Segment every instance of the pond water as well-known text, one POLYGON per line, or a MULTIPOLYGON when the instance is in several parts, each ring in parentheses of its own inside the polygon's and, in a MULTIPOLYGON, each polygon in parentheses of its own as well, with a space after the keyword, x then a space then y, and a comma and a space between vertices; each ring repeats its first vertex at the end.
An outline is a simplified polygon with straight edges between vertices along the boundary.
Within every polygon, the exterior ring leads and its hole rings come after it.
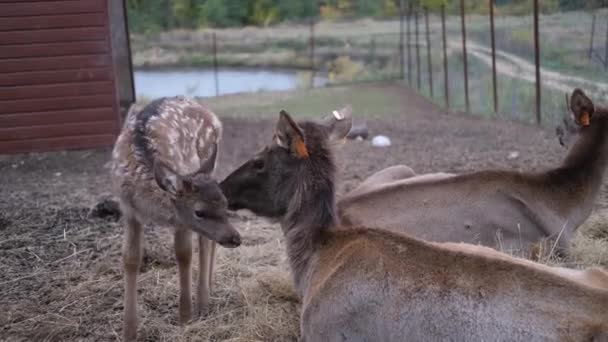
MULTIPOLYGON (((165 96, 181 95, 207 97, 216 95, 214 71, 210 68, 180 68, 178 69, 148 70, 136 70, 134 73, 136 93, 138 97, 155 98, 165 96)), ((305 71, 285 69, 237 68, 218 68, 219 95, 249 92, 287 90, 294 89, 300 86, 305 86, 309 76, 304 78, 305 71)), ((324 85, 328 80, 322 76, 316 76, 315 81, 315 86, 324 85)))

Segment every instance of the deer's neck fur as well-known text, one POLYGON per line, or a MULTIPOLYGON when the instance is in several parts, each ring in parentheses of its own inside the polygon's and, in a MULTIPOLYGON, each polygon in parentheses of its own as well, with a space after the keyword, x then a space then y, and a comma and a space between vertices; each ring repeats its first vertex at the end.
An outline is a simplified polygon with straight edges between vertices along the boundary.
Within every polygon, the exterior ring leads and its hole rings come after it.
MULTIPOLYGON (((300 173, 302 179, 309 180, 315 184, 303 182, 296 185, 296 191, 289 204, 288 211, 280 223, 286 239, 286 247, 295 285, 300 295, 302 295, 309 273, 314 256, 316 245, 322 241, 323 234, 339 222, 335 205, 334 184, 333 180, 335 171, 333 161, 329 160, 330 167, 318 168, 308 168, 300 173)), ((304 163, 315 163, 314 159, 304 163)), ((331 158, 327 155, 321 158, 331 158)))
POLYGON ((554 172, 561 173, 568 177, 588 183, 589 179, 595 183, 600 183, 605 169, 608 163, 608 157, 605 153, 608 147, 608 139, 606 139, 606 131, 608 124, 608 115, 599 112, 593 123, 589 126, 581 128, 580 137, 571 147, 561 167, 554 172))
POLYGON ((577 188, 577 196, 572 196, 570 200, 577 201, 586 198, 594 198, 599 190, 603 177, 604 171, 608 165, 608 140, 606 136, 606 132, 608 124, 608 117, 603 110, 594 117, 590 126, 581 128, 580 136, 570 149, 561 167, 547 173, 550 179, 561 185, 562 183, 569 184, 574 184, 577 188))

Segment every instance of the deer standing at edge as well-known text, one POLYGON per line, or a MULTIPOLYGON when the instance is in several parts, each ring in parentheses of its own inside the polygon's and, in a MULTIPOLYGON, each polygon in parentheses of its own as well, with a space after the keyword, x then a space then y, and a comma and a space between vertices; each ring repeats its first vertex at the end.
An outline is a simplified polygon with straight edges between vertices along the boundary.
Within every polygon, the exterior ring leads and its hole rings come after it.
POLYGON ((179 300, 179 322, 185 325, 191 318, 191 282, 192 232, 198 233, 199 253, 199 273, 196 292, 196 315, 204 315, 208 309, 215 244, 214 240, 226 247, 236 247, 240 245, 240 235, 227 220, 227 202, 217 182, 211 178, 216 162, 222 131, 221 123, 213 113, 196 102, 180 97, 159 99, 150 103, 138 113, 130 113, 116 142, 113 152, 112 177, 116 194, 119 199, 125 225, 123 248, 123 257, 125 286, 124 295, 124 340, 134 340, 137 334, 137 275, 141 264, 143 248, 143 223, 173 228, 175 255, 178 267, 180 291, 179 300))
POLYGON ((408 234, 428 241, 477 243, 526 256, 543 239, 552 238, 557 239, 558 252, 566 251, 575 231, 589 216, 601 186, 604 171, 608 165, 608 108, 598 107, 579 89, 574 89, 568 106, 574 117, 574 124, 567 125, 568 132, 560 131, 560 142, 573 136, 578 136, 561 165, 543 172, 522 172, 503 170, 487 170, 458 175, 446 173, 417 175, 407 166, 394 166, 377 172, 339 200, 338 209, 342 221, 355 225, 367 225, 408 234))
POLYGON ((554 268, 509 256, 486 247, 451 243, 429 243, 396 233, 364 227, 342 227, 335 206, 335 169, 331 147, 347 134, 351 126, 350 111, 347 107, 323 123, 309 122, 296 123, 285 111, 281 112, 272 143, 229 175, 221 184, 231 210, 248 209, 261 216, 279 218, 286 243, 286 249, 295 286, 302 300, 302 308, 300 324, 302 341, 310 342, 325 341, 437 341, 441 340, 462 341, 607 341, 608 332, 608 276, 598 269, 590 272, 554 268), (595 284, 587 284, 589 278, 597 279, 595 284))

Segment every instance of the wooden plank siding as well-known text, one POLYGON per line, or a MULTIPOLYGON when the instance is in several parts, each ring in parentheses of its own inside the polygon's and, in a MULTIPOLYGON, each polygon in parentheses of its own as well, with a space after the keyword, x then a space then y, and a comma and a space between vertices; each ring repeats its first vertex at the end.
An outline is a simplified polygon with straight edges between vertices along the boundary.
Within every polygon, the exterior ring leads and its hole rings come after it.
POLYGON ((51 98, 72 97, 77 97, 81 96, 103 94, 112 95, 115 91, 113 83, 109 81, 101 81, 99 82, 67 83, 63 84, 33 85, 6 87, 0 94, 0 101, 4 100, 8 101, 11 100, 51 98))
POLYGON ((99 147, 113 144, 120 128, 117 87, 115 81, 107 2, 117 0, 12 0, 0 0, 0 153, 13 153, 99 147))
POLYGON ((5 153, 22 153, 36 151, 44 151, 63 150, 73 148, 83 149, 88 148, 94 148, 104 146, 109 146, 113 144, 116 138, 116 134, 101 134, 97 135, 69 136, 57 138, 38 139, 9 141, 0 141, 0 151, 5 151, 5 153))
POLYGON ((27 30, 54 29, 61 28, 86 27, 103 27, 107 20, 106 15, 101 13, 88 13, 84 14, 59 15, 51 16, 5 17, 0 17, 0 31, 27 30))
POLYGON ((23 42, 34 43, 47 43, 62 42, 68 40, 71 42, 84 41, 104 40, 106 37, 106 31, 104 27, 78 27, 74 28, 63 28, 42 30, 16 31, 0 31, 0 44, 23 44, 23 42))
POLYGON ((83 69, 87 69, 99 67, 109 67, 112 62, 111 58, 106 54, 102 54, 100 55, 63 56, 36 58, 19 58, 0 60, 0 73, 12 73, 34 71, 50 71, 54 70, 83 69))
POLYGON ((85 109, 59 110, 55 111, 23 113, 15 114, 6 114, 0 115, 0 127, 4 128, 13 127, 36 126, 59 125, 67 123, 73 123, 95 121, 102 121, 114 115, 114 112, 112 108, 87 108, 85 109))
POLYGON ((38 16, 47 15, 75 14, 82 13, 97 13, 104 12, 106 4, 105 0, 73 0, 71 1, 55 1, 25 2, 22 1, 9 3, 0 3, 0 17, 38 16))

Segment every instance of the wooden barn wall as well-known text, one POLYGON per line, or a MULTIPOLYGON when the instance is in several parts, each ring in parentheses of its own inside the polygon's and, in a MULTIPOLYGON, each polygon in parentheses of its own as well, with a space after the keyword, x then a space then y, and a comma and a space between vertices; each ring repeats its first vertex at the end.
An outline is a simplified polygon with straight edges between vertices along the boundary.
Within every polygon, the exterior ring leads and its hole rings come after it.
POLYGON ((113 143, 119 130, 118 102, 108 19, 108 4, 105 0, 47 1, 30 1, 26 0, 12 1, 0 0, 0 153, 10 153, 109 146, 113 143))

